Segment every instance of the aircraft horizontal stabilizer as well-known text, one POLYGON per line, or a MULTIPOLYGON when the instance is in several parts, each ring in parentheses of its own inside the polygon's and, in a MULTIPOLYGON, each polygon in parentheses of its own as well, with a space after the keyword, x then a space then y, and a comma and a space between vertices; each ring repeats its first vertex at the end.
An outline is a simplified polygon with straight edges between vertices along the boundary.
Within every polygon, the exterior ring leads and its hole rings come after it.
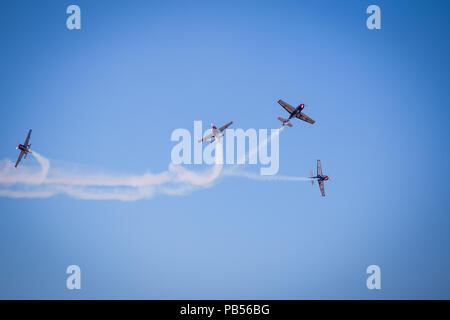
POLYGON ((292 127, 292 124, 290 123, 286 123, 288 120, 281 117, 277 117, 279 118, 277 119, 283 123, 283 125, 289 125, 287 126, 292 127))

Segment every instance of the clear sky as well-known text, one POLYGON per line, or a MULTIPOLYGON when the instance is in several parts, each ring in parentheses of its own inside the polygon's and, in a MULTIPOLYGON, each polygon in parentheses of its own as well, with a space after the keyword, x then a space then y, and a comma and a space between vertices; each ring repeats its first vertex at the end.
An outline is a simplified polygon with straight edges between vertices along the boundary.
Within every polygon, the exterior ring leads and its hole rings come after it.
MULTIPOLYGON (((44 1, 7 1, 0 2, 0 160, 17 158, 16 144, 22 143, 29 128, 33 128, 32 148, 50 160, 51 167, 77 167, 81 171, 136 175, 166 171, 174 144, 169 137, 175 128, 193 129, 193 120, 220 125, 232 120, 235 128, 279 128, 277 117, 287 115, 276 102, 280 98, 293 104, 306 103, 305 113, 317 121, 313 126, 297 121, 280 135, 280 176, 307 176, 319 158, 331 180, 326 183, 327 196, 322 199, 318 188, 305 181, 256 181, 235 177, 221 177, 211 187, 175 196, 160 194, 148 199, 127 202, 115 200, 81 200, 62 193, 45 199, 0 197, 0 298, 36 298, 243 299, 450 298, 450 202, 447 185, 449 174, 449 74, 450 2, 446 1, 44 1), (69 291, 65 287, 67 265, 80 265, 82 273, 82 289, 69 291), (81 7, 82 30, 66 29, 66 7, 72 3, 81 7), (382 30, 367 30, 365 9, 371 4, 380 5, 382 30), (381 266, 381 291, 366 289, 366 268, 373 264, 381 266)), ((38 162, 31 156, 17 170, 25 170, 38 162)))

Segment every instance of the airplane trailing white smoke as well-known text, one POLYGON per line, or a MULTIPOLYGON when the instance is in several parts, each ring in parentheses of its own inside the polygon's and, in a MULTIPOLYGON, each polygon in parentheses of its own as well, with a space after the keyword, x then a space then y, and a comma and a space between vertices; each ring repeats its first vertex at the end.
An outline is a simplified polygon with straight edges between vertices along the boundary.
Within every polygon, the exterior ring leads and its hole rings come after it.
POLYGON ((189 170, 181 166, 170 163, 168 170, 157 174, 147 173, 140 175, 115 175, 93 174, 80 174, 59 169, 51 170, 49 161, 34 150, 32 154, 40 165, 40 169, 24 166, 17 170, 11 160, 0 160, 0 196, 14 198, 47 198, 59 194, 66 194, 77 199, 135 201, 141 199, 150 198, 157 193, 170 195, 185 194, 193 189, 210 187, 220 175, 223 167, 223 148, 221 143, 218 139, 215 148, 215 166, 203 172, 197 172, 189 170))
MULTIPOLYGON (((233 167, 223 170, 223 146, 221 140, 217 138, 215 148, 215 164, 209 169, 201 172, 193 171, 181 166, 170 163, 167 170, 159 173, 145 173, 141 175, 82 174, 56 168, 51 168, 49 160, 35 151, 32 154, 39 163, 40 168, 23 166, 18 171, 11 160, 0 161, 0 196, 12 198, 48 198, 60 194, 64 194, 77 199, 96 200, 110 200, 133 201, 151 198, 157 194, 172 195, 184 195, 201 188, 211 187, 220 176, 232 176, 261 181, 299 181, 310 180, 309 178, 281 176, 265 176, 245 171, 237 167, 233 167)), ((249 153, 258 151, 250 149, 249 153)), ((268 144, 266 139, 262 144, 268 144)), ((283 127, 278 133, 282 131, 283 127)))

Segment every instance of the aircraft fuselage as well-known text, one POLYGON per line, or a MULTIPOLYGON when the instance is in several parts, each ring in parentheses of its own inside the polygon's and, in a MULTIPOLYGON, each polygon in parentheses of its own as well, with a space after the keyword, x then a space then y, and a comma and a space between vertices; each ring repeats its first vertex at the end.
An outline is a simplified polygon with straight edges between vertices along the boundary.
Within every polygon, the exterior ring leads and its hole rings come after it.
POLYGON ((218 130, 215 126, 214 128, 213 126, 212 131, 213 136, 212 136, 210 141, 211 143, 215 141, 216 138, 221 136, 221 134, 220 130, 218 130))
POLYGON ((325 175, 318 175, 316 176, 311 177, 309 178, 316 179, 321 181, 325 181, 329 180, 329 177, 325 175))
POLYGON ((217 129, 213 129, 212 132, 214 137, 216 137, 220 135, 220 131, 217 129))
POLYGON ((26 152, 24 153, 28 153, 29 151, 30 145, 27 145, 25 146, 21 144, 19 144, 18 149, 21 149, 19 150, 26 152))
POLYGON ((290 115, 288 119, 288 120, 292 120, 291 119, 299 114, 300 114, 304 107, 304 104, 300 104, 290 115))

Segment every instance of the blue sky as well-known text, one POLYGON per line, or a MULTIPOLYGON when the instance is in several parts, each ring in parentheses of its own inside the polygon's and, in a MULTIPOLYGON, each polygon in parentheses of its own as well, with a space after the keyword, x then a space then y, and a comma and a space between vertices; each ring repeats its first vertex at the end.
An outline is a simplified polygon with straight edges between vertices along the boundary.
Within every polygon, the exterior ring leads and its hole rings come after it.
MULTIPOLYGON (((135 202, 80 200, 62 194, 46 199, 22 199, 0 198, 0 298, 127 299, 335 299, 450 298, 450 259, 448 178, 449 53, 449 1, 354 1, 168 1, 162 2, 58 1, 2 1, 0 5, 0 36, 2 40, 0 84, 0 160, 17 158, 16 144, 23 142, 28 128, 33 128, 32 147, 56 166, 78 166, 87 171, 126 174, 165 171, 170 161, 171 133, 176 128, 192 129, 194 119, 221 124, 233 120, 235 128, 277 128, 283 111, 276 102, 280 98, 293 104, 306 103, 305 113, 318 122, 312 126, 296 121, 293 128, 287 128, 280 136, 280 175, 306 176, 319 158, 331 180, 326 184, 327 198, 322 198, 317 187, 305 182, 261 182, 232 177, 221 177, 213 187, 180 196, 161 195, 135 202), (77 263, 82 269, 82 290, 66 290, 66 266, 77 263), (373 263, 382 267, 382 290, 367 290, 365 269, 373 263), (66 7, 74 3, 81 7, 82 29, 69 31, 66 27, 66 7), (366 29, 366 7, 371 4, 380 5, 382 29, 373 31, 366 29)), ((20 169, 37 164, 31 156, 20 169)))

